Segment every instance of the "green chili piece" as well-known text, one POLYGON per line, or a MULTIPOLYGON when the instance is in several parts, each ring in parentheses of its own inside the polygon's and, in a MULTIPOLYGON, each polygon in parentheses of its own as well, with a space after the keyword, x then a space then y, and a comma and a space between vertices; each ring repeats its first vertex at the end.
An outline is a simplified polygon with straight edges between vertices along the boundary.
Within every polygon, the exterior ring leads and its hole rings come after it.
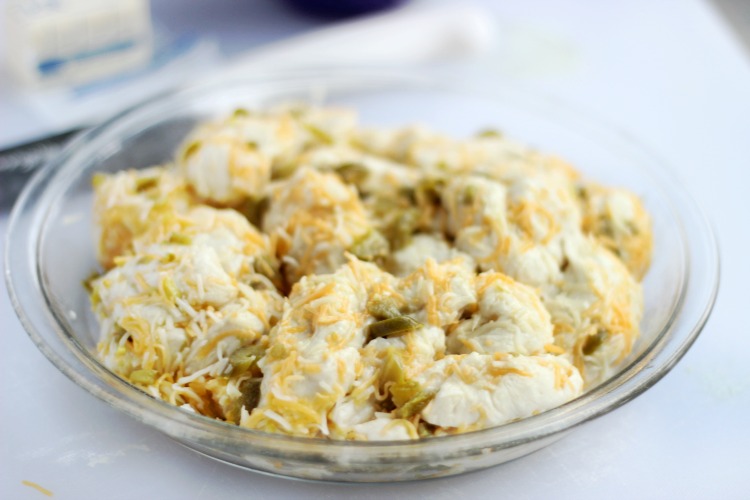
POLYGON ((435 432, 434 426, 425 422, 420 422, 417 428, 418 433, 420 438, 424 438, 434 436, 435 432))
POLYGON ((155 260, 155 256, 151 255, 143 255, 137 258, 137 264, 140 265, 145 265, 150 263, 154 261, 155 260))
POLYGON ((393 403, 399 408, 403 406, 418 395, 421 391, 421 386, 415 380, 401 380, 391 386, 389 390, 393 403))
POLYGON ((158 177, 144 177, 136 179, 135 184, 135 191, 140 193, 141 192, 157 187, 158 183, 158 177))
POLYGON ((410 242, 413 234, 417 229, 419 225, 420 214, 418 210, 413 208, 409 208, 401 211, 387 229, 387 233, 394 250, 402 248, 410 242))
POLYGON ((94 290, 93 286, 93 282, 102 275, 97 271, 92 271, 87 278, 82 281, 82 284, 90 295, 94 290))
POLYGON ((251 224, 257 227, 260 227, 263 218, 270 205, 270 199, 267 197, 257 198, 251 197, 243 201, 241 205, 236 209, 246 217, 251 224))
POLYGON ((182 160, 184 161, 188 160, 190 156, 197 152, 202 145, 200 141, 193 141, 187 146, 182 155, 182 160))
POLYGON ((101 298, 98 289, 92 289, 91 293, 90 294, 90 300, 92 308, 96 308, 101 302, 101 298))
POLYGON ((371 324, 368 327, 368 334, 369 338, 388 337, 396 337, 401 336, 418 329, 422 327, 420 323, 408 316, 398 316, 391 318, 381 320, 371 324))
POLYGON ((488 128, 486 129, 480 130, 476 135, 476 137, 483 138, 501 138, 503 134, 499 131, 495 129, 488 128))
POLYGON ((369 175, 369 170, 362 164, 354 162, 348 162, 340 165, 335 168, 336 173, 347 183, 359 185, 366 180, 369 175))
POLYGON ((462 197, 462 204, 469 205, 473 204, 477 194, 477 189, 475 185, 470 185, 465 188, 462 197))
POLYGON ((288 162, 286 163, 275 163, 272 167, 272 180, 285 179, 292 176, 296 170, 298 166, 295 162, 288 162))
POLYGON ((288 354, 286 347, 280 344, 275 344, 269 349, 269 354, 272 358, 277 359, 281 359, 285 358, 288 354))
POLYGON ((588 336, 582 347, 582 351, 584 355, 591 355, 595 350, 599 348, 606 338, 606 332, 600 331, 595 334, 588 336))
POLYGON ((416 188, 415 193, 418 204, 436 205, 434 206, 440 205, 441 201, 441 193, 445 185, 445 180, 438 178, 428 178, 419 182, 416 188))
POLYGON ((394 385, 405 383, 405 374, 400 357, 396 354, 392 348, 387 351, 387 353, 380 371, 380 383, 381 387, 390 382, 394 385))
POLYGON ((258 406, 261 395, 260 387, 261 387, 262 378, 258 377, 244 380, 239 384, 239 389, 242 395, 240 399, 241 404, 243 405, 248 412, 258 406))
POLYGON ((95 173, 92 177, 92 187, 96 188, 103 184, 107 178, 108 177, 106 174, 100 173, 95 173))
POLYGON ((388 242, 382 234, 376 230, 371 229, 363 235, 356 239, 350 248, 349 251, 358 258, 365 261, 371 261, 378 257, 384 256, 388 254, 389 247, 388 242))
POLYGON ((599 234, 605 236, 609 238, 614 238, 615 234, 614 228, 610 220, 606 219, 600 218, 601 223, 598 229, 599 234))
POLYGON ((169 238, 168 242, 170 243, 182 245, 189 245, 192 243, 192 239, 189 235, 182 233, 172 233, 169 238))
POLYGON ((630 235, 635 236, 639 235, 640 232, 638 227, 637 227, 633 221, 625 221, 625 225, 630 235))
POLYGON ((420 413, 432 400, 435 397, 436 393, 431 391, 420 391, 417 395, 393 412, 393 415, 397 418, 401 418, 408 419, 420 413))
POLYGON ((257 363, 265 354, 265 348, 260 345, 250 345, 236 350, 230 355, 229 359, 232 366, 232 375, 239 375, 257 367, 257 363))
POLYGON ((378 320, 390 319, 402 315, 395 300, 391 297, 374 297, 369 299, 366 306, 368 313, 378 320))
POLYGON ((326 132, 318 127, 312 124, 307 123, 303 125, 307 131, 319 142, 329 145, 332 145, 334 142, 333 138, 326 132))
POLYGON ((149 385, 153 384, 156 380, 157 371, 150 369, 141 369, 131 372, 129 379, 133 383, 143 385, 149 385))
POLYGON ((160 263, 165 264, 171 263, 177 261, 177 257, 174 253, 170 252, 169 251, 166 255, 162 256, 159 260, 160 263))

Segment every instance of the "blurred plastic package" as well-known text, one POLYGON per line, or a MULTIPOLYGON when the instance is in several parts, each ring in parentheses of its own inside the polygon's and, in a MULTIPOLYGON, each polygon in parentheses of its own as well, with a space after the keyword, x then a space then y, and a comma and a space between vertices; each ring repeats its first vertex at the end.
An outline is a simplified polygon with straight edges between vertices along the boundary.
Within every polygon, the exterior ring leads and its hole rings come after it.
POLYGON ((116 75, 142 66, 149 62, 153 49, 153 32, 148 0, 9 0, 6 4, 5 46, 7 51, 7 61, 15 77, 24 85, 41 86, 78 85, 116 75))

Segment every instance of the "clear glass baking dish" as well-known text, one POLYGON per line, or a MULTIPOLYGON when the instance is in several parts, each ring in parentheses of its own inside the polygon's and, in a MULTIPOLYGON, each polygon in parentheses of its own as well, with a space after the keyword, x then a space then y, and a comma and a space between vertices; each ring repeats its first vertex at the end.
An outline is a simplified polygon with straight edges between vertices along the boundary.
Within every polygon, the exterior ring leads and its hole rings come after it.
POLYGON ((121 114, 76 138, 63 153, 33 178, 14 208, 7 237, 6 280, 14 308, 33 341, 52 363, 79 386, 128 415, 155 428, 197 452, 234 465, 266 473, 306 479, 361 482, 410 480, 452 475, 500 464, 545 447, 580 425, 627 403, 661 379, 686 352, 705 324, 717 294, 719 270, 717 245, 706 217, 658 159, 635 140, 553 100, 494 82, 471 86, 454 81, 379 70, 332 70, 266 74, 245 80, 179 90, 156 98, 121 114), (91 179, 94 172, 145 167, 170 160, 178 143, 196 123, 244 107, 262 106, 288 100, 357 107, 363 124, 394 125, 417 122, 460 137, 492 125, 515 138, 566 158, 586 175, 603 183, 628 187, 640 195, 653 217, 655 238, 653 264, 644 282, 645 310, 641 338, 617 375, 568 404, 521 421, 467 434, 408 442, 341 442, 274 435, 238 427, 181 410, 153 398, 109 372, 94 356, 98 332, 82 282, 96 268, 91 215, 91 179))

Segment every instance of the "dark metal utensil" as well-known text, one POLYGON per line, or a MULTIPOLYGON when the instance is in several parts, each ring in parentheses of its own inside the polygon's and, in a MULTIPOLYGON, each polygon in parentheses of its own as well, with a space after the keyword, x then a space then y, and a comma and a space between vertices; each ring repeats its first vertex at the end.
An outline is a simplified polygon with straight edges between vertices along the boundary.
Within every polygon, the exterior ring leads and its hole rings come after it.
POLYGON ((71 138, 83 129, 75 129, 10 147, 0 151, 0 211, 8 210, 13 204, 29 178, 42 166, 57 155, 71 138))

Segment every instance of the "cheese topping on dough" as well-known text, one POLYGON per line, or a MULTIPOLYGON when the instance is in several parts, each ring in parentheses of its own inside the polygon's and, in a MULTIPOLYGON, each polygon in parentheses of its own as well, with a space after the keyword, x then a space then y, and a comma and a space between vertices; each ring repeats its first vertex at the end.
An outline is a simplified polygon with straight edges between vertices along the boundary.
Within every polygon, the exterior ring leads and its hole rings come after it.
POLYGON ((172 164, 94 176, 97 255, 103 271, 87 282, 92 306, 102 331, 97 353, 108 368, 153 396, 187 410, 252 429, 292 435, 345 440, 406 440, 478 430, 532 416, 568 402, 613 375, 637 341, 643 308, 640 281, 648 269, 652 247, 651 221, 640 199, 630 192, 589 182, 563 161, 489 131, 461 141, 420 127, 377 129, 358 126, 355 113, 344 109, 287 105, 263 111, 239 109, 229 117, 200 125, 185 139, 172 164))

